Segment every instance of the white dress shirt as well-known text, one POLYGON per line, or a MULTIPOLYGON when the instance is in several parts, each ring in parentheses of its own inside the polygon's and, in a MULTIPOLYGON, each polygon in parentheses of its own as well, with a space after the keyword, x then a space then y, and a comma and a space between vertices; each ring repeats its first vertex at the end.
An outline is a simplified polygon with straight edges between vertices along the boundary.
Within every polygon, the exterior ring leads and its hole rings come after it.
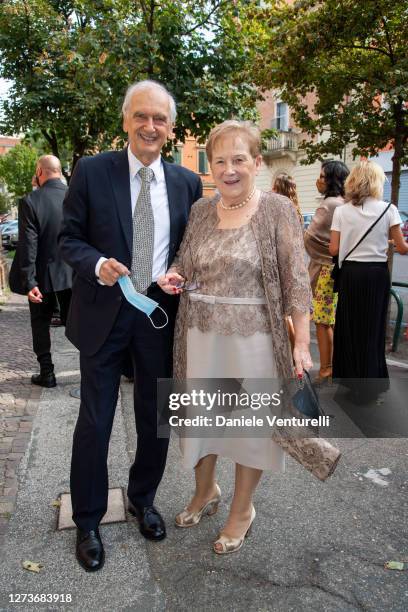
MULTIPOLYGON (((151 201, 154 220, 154 247, 153 258, 152 281, 156 281, 159 276, 165 274, 168 266, 168 257, 170 237, 170 217, 168 199, 163 164, 160 156, 147 167, 153 169, 154 177, 150 184, 151 201)), ((132 217, 134 212, 136 204, 141 188, 141 179, 138 172, 143 165, 132 152, 128 146, 128 154, 130 183, 131 203, 132 217)), ((108 259, 102 256, 96 264, 95 273, 98 278, 101 264, 108 259)))

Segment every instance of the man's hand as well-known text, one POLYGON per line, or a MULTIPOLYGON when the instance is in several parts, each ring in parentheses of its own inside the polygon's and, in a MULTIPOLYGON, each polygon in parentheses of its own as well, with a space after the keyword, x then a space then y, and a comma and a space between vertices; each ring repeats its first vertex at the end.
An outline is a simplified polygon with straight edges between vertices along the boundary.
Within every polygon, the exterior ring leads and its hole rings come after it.
POLYGON ((121 276, 126 276, 130 274, 130 272, 127 267, 122 264, 115 259, 111 258, 102 263, 99 272, 99 278, 105 285, 112 286, 116 283, 121 276))
POLYGON ((28 292, 27 296, 30 302, 35 303, 42 303, 42 300, 43 296, 41 292, 37 286, 35 287, 34 287, 28 292))

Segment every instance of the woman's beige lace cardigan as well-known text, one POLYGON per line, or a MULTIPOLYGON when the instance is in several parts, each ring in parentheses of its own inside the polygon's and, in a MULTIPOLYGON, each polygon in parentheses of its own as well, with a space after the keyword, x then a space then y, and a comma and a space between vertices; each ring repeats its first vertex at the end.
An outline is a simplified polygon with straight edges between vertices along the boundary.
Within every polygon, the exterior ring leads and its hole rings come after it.
MULTIPOLYGON (((271 325, 271 332, 278 374, 282 379, 293 376, 293 367, 290 346, 284 316, 291 315, 294 311, 309 314, 311 303, 311 294, 309 276, 305 263, 305 252, 302 231, 293 205, 286 197, 270 192, 262 192, 257 212, 250 220, 259 251, 265 292, 271 325)), ((193 256, 199 245, 205 244, 206 236, 215 229, 219 221, 215 205, 220 196, 210 199, 202 198, 193 205, 183 241, 171 268, 177 271, 188 280, 193 278, 193 256)), ((187 291, 181 295, 174 337, 174 379, 181 380, 185 378, 186 370, 186 341, 188 325, 188 316, 189 296, 187 291)))

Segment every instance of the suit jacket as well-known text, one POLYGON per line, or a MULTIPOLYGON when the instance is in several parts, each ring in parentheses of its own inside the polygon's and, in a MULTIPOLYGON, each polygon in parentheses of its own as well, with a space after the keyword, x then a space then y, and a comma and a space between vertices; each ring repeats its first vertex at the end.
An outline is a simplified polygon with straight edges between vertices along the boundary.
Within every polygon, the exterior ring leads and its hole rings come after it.
MULTIPOLYGON (((70 309, 66 329, 67 338, 86 355, 94 355, 107 339, 121 306, 123 296, 118 283, 111 287, 99 284, 95 275, 95 267, 100 257, 115 258, 130 269, 133 233, 128 155, 125 149, 119 152, 109 152, 79 159, 75 168, 64 204, 64 217, 59 242, 63 258, 76 272, 70 309)), ((170 240, 168 262, 172 261, 180 245, 192 204, 202 196, 202 184, 200 178, 192 172, 180 166, 163 161, 170 215, 170 240)))
POLYGON ((13 292, 25 295, 36 285, 44 293, 54 292, 69 289, 72 284, 72 270, 63 260, 58 248, 58 235, 61 228, 63 203, 67 188, 60 179, 49 179, 43 186, 24 197, 19 202, 19 210, 18 214, 19 224, 19 239, 15 257, 11 267, 9 279, 10 288, 13 292))

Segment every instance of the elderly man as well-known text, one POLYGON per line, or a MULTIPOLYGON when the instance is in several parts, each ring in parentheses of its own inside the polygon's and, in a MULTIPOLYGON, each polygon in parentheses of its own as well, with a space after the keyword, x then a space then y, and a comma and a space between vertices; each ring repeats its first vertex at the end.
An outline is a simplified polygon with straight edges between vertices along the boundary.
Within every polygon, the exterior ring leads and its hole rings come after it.
POLYGON ((64 206, 64 221, 59 245, 65 260, 76 272, 71 309, 67 325, 67 337, 80 349, 81 387, 81 407, 74 435, 71 471, 71 491, 74 521, 78 527, 76 555, 81 566, 88 571, 100 570, 105 560, 98 526, 107 509, 108 487, 107 456, 122 367, 127 351, 131 352, 135 372, 134 403, 137 438, 137 449, 134 462, 130 469, 128 489, 129 510, 137 517, 142 535, 150 540, 162 540, 166 534, 163 519, 152 504, 165 467, 168 440, 157 438, 156 379, 170 377, 172 373, 172 341, 177 302, 174 296, 166 296, 157 286, 156 279, 165 272, 179 247, 193 202, 201 197, 202 187, 199 177, 190 171, 161 159, 161 150, 170 135, 176 115, 175 100, 161 84, 151 81, 142 81, 129 87, 123 103, 123 127, 128 136, 128 149, 80 159, 73 174, 64 206), (117 280, 128 274, 136 290, 159 303, 168 316, 168 324, 161 328, 160 310, 154 327, 146 314, 126 301, 117 280))
POLYGON ((65 325, 71 296, 72 274, 71 268, 64 263, 58 250, 57 238, 61 227, 63 203, 67 188, 61 179, 61 164, 57 157, 50 155, 43 155, 37 162, 35 177, 37 188, 19 201, 19 242, 11 269, 9 281, 12 291, 28 296, 30 310, 33 344, 33 348, 40 366, 40 374, 32 376, 31 383, 45 387, 56 387, 56 381, 51 354, 50 327, 52 316, 56 306, 59 305, 61 321, 65 325))

